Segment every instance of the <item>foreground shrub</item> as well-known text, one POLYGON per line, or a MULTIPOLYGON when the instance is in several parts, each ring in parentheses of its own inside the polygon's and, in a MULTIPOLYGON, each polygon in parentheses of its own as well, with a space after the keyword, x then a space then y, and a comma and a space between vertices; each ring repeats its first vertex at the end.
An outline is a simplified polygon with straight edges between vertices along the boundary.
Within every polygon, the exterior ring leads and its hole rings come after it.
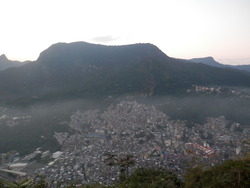
POLYGON ((250 158, 245 158, 247 159, 237 160, 233 160, 225 161, 223 164, 212 167, 208 169, 203 169, 199 167, 190 170, 186 173, 185 180, 185 188, 249 188, 250 186, 250 158))
POLYGON ((136 188, 140 187, 147 188, 174 188, 181 187, 183 186, 183 182, 174 174, 163 169, 153 169, 139 168, 123 182, 113 187, 126 188, 136 188))

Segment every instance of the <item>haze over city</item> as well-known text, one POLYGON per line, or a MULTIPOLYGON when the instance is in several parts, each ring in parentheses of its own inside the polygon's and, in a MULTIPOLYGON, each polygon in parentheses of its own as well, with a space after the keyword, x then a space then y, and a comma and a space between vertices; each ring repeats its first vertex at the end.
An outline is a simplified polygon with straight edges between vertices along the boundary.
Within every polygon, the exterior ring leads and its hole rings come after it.
POLYGON ((250 187, 250 33, 250 0, 123 0, 35 0, 2 0, 0 15, 1 28, 0 33, 0 187, 36 187, 45 188, 65 187, 100 188, 171 187, 175 188, 206 187, 235 188, 250 187))
POLYGON ((197 57, 213 56, 218 62, 229 64, 250 64, 250 26, 249 22, 250 14, 249 10, 250 6, 250 0, 211 0, 207 1, 193 0, 160 0, 154 1, 142 0, 134 1, 130 0, 124 1, 106 0, 108 1, 94 0, 90 1, 80 0, 69 1, 63 0, 39 0, 35 1, 29 0, 2 0, 1 5, 0 19, 2 27, 0 35, 0 55, 5 54, 9 59, 22 61, 27 60, 36 60, 40 53, 51 45, 58 42, 66 42, 83 41, 100 44, 111 45, 119 45, 135 43, 151 43, 159 47, 163 52, 172 57, 187 59, 197 57))

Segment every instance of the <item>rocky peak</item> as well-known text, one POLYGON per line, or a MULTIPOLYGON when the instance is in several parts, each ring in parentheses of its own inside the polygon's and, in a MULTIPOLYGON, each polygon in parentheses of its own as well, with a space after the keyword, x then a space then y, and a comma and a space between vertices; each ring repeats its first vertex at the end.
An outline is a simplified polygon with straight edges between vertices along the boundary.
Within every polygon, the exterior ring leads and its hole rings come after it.
POLYGON ((0 62, 5 61, 7 61, 8 60, 5 54, 2 54, 0 57, 0 62))

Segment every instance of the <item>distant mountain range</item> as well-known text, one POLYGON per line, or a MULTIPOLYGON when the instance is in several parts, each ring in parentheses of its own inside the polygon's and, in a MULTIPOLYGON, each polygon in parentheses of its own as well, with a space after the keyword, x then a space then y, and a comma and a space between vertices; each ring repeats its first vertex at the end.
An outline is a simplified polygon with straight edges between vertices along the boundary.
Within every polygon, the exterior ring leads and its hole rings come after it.
POLYGON ((119 46, 109 46, 99 45, 82 42, 77 42, 73 43, 58 43, 51 46, 40 54, 39 58, 34 62, 28 63, 20 67, 4 70, 0 72, 0 103, 27 103, 42 100, 51 100, 80 97, 109 96, 119 96, 128 94, 145 96, 158 95, 179 95, 184 94, 186 90, 194 85, 210 85, 237 86, 250 87, 250 74, 239 70, 209 66, 204 64, 188 63, 169 57, 154 45, 150 44, 138 44, 119 46))
POLYGON ((23 65, 27 63, 29 62, 27 62, 13 61, 9 60, 4 54, 0 56, 0 71, 13 67, 18 67, 23 65))
POLYGON ((228 65, 222 64, 214 60, 213 57, 205 57, 203 58, 194 58, 189 60, 190 62, 195 63, 200 63, 205 64, 211 66, 223 68, 230 68, 246 71, 250 72, 250 65, 228 65))

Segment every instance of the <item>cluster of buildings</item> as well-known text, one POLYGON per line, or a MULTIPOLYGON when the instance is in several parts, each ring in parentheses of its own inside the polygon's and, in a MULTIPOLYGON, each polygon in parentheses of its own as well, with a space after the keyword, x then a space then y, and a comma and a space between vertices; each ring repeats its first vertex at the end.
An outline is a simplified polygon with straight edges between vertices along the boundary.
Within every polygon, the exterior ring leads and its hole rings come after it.
POLYGON ((193 85, 192 88, 187 90, 187 93, 192 93, 207 94, 212 95, 210 94, 217 95, 228 95, 241 97, 246 98, 250 98, 250 95, 246 93, 239 91, 233 88, 217 87, 210 87, 195 85, 193 85))
POLYGON ((12 127, 18 125, 26 124, 26 123, 30 122, 31 118, 31 116, 15 116, 7 115, 6 112, 8 109, 6 108, 0 107, 0 126, 7 126, 12 127))
POLYGON ((115 106, 110 106, 106 111, 92 110, 84 112, 78 111, 72 115, 71 120, 68 124, 72 130, 72 133, 55 133, 55 137, 61 145, 61 151, 53 153, 39 149, 35 152, 40 154, 39 160, 33 160, 33 162, 27 162, 27 167, 20 171, 27 173, 27 176, 33 177, 37 175, 44 175, 49 182, 54 186, 62 185, 74 182, 81 184, 98 182, 105 183, 111 183, 119 178, 120 172, 120 166, 106 165, 105 160, 108 153, 119 157, 120 156, 132 155, 136 163, 128 169, 130 172, 139 167, 162 167, 174 172, 182 177, 186 168, 201 164, 215 165, 233 157, 246 153, 250 147, 249 140, 250 128, 241 126, 240 124, 227 121, 223 116, 215 118, 208 118, 204 125, 194 124, 187 126, 187 121, 171 120, 165 114, 153 107, 140 104, 136 102, 122 102, 115 106), (31 173, 26 169, 32 169, 31 173))

